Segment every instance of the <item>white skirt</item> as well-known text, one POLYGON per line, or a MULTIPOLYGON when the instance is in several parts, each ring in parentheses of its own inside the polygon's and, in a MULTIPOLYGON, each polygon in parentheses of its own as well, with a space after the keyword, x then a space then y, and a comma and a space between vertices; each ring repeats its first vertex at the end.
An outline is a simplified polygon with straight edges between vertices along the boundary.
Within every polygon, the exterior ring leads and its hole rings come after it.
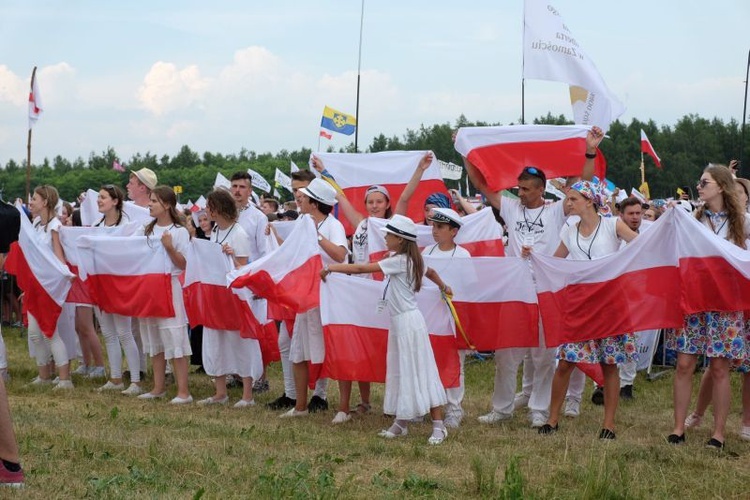
POLYGON ((320 312, 320 308, 314 308, 304 313, 297 314, 294 325, 291 341, 289 358, 292 363, 300 363, 305 361, 309 361, 315 364, 323 363, 325 355, 325 349, 320 312))
POLYGON ((172 297, 175 316, 168 318, 139 318, 140 333, 143 340, 144 350, 152 357, 163 352, 166 360, 190 356, 192 352, 189 340, 187 315, 185 310, 182 289, 177 277, 172 275, 172 297))
POLYGON ((414 310, 391 317, 391 324, 388 336, 386 376, 384 403, 384 413, 394 415, 399 419, 410 419, 428 414, 431 408, 442 406, 447 402, 444 388, 441 382, 428 334, 427 327, 421 312, 414 310))
POLYGON ((255 339, 241 338, 239 331, 219 330, 204 327, 202 344, 203 366, 207 374, 214 377, 223 375, 236 374, 242 377, 250 377, 257 381, 263 374, 263 364, 259 341, 255 339))

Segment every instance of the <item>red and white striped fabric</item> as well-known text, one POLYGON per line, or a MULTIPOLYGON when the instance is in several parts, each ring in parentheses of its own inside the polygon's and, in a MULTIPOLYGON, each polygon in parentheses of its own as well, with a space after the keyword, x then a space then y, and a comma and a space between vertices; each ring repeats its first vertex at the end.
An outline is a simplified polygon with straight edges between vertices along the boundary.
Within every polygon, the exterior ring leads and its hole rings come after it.
MULTIPOLYGON (((85 198, 81 204, 80 208, 81 222, 82 226, 92 226, 101 220, 102 216, 98 209, 97 199, 99 192, 92 189, 87 189, 85 198)), ((143 207, 137 206, 132 202, 128 201, 123 204, 124 221, 144 225, 152 220, 148 209, 143 207)))
MULTIPOLYGON (((385 382, 387 342, 390 317, 387 312, 377 313, 376 306, 383 293, 383 283, 351 276, 333 274, 321 286, 321 311, 326 353, 322 376, 338 380, 364 381, 381 383, 385 382)), ((456 341, 448 308, 436 288, 426 288, 417 294, 418 306, 426 320, 433 350, 442 382, 445 387, 457 387, 459 382, 459 363, 456 341)))
MULTIPOLYGON (((425 265, 435 270, 454 293, 452 301, 459 319, 468 338, 478 351, 486 351, 512 347, 538 347, 539 342, 537 297, 528 262, 519 258, 494 258, 448 259, 425 256, 425 265)), ((457 329, 457 339, 461 349, 469 348, 457 329)))
MULTIPOLYGON (((543 170, 547 178, 580 175, 585 161, 586 139, 589 127, 574 125, 557 126, 553 125, 513 125, 509 126, 475 127, 459 128, 455 143, 455 149, 477 167, 486 180, 489 189, 496 191, 516 186, 518 176, 525 166, 534 166, 543 170)), ((596 158, 596 175, 601 179, 606 178, 606 162, 600 150, 596 158)))
POLYGON ((12 245, 5 264, 5 268, 7 272, 16 276, 18 285, 24 293, 23 305, 24 311, 32 314, 37 321, 44 335, 51 338, 54 334, 58 319, 61 313, 63 304, 71 288, 72 280, 75 276, 54 254, 50 246, 42 243, 29 220, 20 206, 16 206, 20 213, 21 222, 18 242, 12 245))
MULTIPOLYGON (((678 255, 678 239, 691 240, 700 248, 715 248, 720 241, 699 227, 698 223, 683 211, 671 209, 649 228, 621 251, 603 258, 590 261, 567 260, 533 253, 531 258, 547 345, 551 346, 643 330, 682 326, 684 311, 681 302, 703 294, 701 290, 706 275, 683 276, 679 266, 686 264, 699 252, 684 251, 678 255)), ((714 310, 705 300, 696 310, 714 310)))
MULTIPOLYGON (((313 153, 322 160, 326 169, 334 178, 356 210, 362 214, 367 214, 364 199, 367 188, 372 185, 383 185, 388 189, 393 209, 426 151, 389 151, 376 153, 313 153)), ((432 193, 440 192, 450 197, 443 181, 438 160, 434 156, 432 163, 423 174, 422 178, 410 202, 407 215, 416 222, 424 221, 423 205, 426 198, 432 193)), ((354 229, 344 217, 339 217, 348 235, 353 233, 354 229)))
POLYGON ((187 264, 185 273, 184 290, 185 305, 191 327, 201 325, 218 330, 239 331, 242 337, 257 339, 263 336, 263 327, 251 309, 252 296, 242 298, 237 294, 247 290, 233 290, 227 287, 227 274, 234 269, 228 256, 223 253, 221 245, 205 240, 193 239, 189 245, 186 257, 187 264))
POLYGON ((296 226, 281 246, 259 259, 227 274, 227 281, 232 288, 249 288, 256 295, 285 306, 297 313, 304 312, 319 305, 319 274, 322 267, 322 260, 317 239, 317 231, 314 221, 308 216, 302 216, 296 222, 296 226))
POLYGON ((660 168, 662 167, 660 157, 656 153, 645 132, 641 128, 641 152, 647 154, 652 157, 657 167, 660 168))
POLYGON ((94 302, 105 312, 134 317, 174 317, 175 313, 172 300, 171 275, 171 262, 160 241, 144 236, 118 237, 114 236, 82 236, 78 238, 79 272, 82 279, 87 282, 89 292, 94 302))

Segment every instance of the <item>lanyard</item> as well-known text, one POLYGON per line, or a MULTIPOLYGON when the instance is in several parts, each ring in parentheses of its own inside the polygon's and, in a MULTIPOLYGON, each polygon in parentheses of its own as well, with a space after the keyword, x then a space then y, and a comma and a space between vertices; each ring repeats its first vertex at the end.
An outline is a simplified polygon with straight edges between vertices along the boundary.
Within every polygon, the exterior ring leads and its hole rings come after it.
POLYGON ((596 230, 587 250, 589 251, 583 249, 580 244, 579 238, 580 234, 580 222, 577 224, 576 243, 579 249, 586 255, 589 260, 592 260, 591 254, 592 248, 598 234, 601 224, 603 218, 599 217, 599 221, 596 230))
POLYGON ((389 285, 390 285, 391 278, 389 277, 383 292, 382 300, 385 301, 385 299, 389 285))
MULTIPOLYGON (((438 248, 438 244, 435 244, 430 250, 427 255, 431 255, 435 248, 438 248)), ((454 244, 454 246, 453 250, 451 254, 451 258, 453 258, 455 254, 457 246, 457 245, 454 244)))
POLYGON ((236 222, 232 224, 232 225, 227 232, 224 237, 221 241, 218 241, 219 237, 219 233, 220 229, 219 229, 217 224, 216 229, 216 242, 222 245, 230 235, 236 224, 236 222))
POLYGON ((540 222, 540 219, 543 213, 546 208, 546 204, 542 206, 542 209, 534 220, 530 222, 529 221, 526 216, 526 206, 523 207, 523 215, 524 221, 528 231, 531 232, 532 228, 537 225, 537 221, 539 226, 543 229, 543 222, 540 222))

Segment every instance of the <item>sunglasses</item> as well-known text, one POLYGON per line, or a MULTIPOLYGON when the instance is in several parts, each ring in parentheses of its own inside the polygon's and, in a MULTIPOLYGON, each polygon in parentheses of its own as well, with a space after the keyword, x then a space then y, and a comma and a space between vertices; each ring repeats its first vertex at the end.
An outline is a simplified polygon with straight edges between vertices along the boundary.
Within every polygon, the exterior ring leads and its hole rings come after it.
POLYGON ((526 173, 536 177, 540 179, 545 182, 546 182, 546 177, 544 173, 540 170, 535 167, 531 166, 526 166, 522 171, 522 173, 526 173))
POLYGON ((697 186, 701 188, 705 188, 707 185, 711 183, 715 183, 715 181, 711 181, 706 179, 702 179, 698 182, 697 186))

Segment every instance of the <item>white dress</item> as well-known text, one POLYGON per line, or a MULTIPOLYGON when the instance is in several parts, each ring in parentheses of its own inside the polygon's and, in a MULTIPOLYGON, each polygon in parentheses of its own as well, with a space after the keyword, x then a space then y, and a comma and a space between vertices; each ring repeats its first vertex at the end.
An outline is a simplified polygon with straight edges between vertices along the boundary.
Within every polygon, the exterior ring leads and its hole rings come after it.
MULTIPOLYGON (((250 377, 256 380, 262 376, 263 370, 263 364, 259 341, 256 339, 242 338, 238 330, 218 330, 204 326, 202 343, 203 365, 207 374, 214 377, 232 374, 236 374, 242 377, 250 377)), ((250 239, 241 225, 235 224, 226 230, 221 230, 216 227, 209 240, 218 244, 227 244, 234 250, 234 254, 238 257, 249 257, 251 244, 250 239)), ((222 265, 220 262, 214 265, 222 265)))
POLYGON ((425 320, 417 307, 415 293, 407 274, 407 256, 400 254, 379 261, 379 266, 387 278, 385 295, 391 320, 388 334, 384 410, 386 414, 395 415, 397 419, 410 419, 427 414, 431 408, 442 406, 446 403, 446 395, 440 379, 433 353, 425 320))

